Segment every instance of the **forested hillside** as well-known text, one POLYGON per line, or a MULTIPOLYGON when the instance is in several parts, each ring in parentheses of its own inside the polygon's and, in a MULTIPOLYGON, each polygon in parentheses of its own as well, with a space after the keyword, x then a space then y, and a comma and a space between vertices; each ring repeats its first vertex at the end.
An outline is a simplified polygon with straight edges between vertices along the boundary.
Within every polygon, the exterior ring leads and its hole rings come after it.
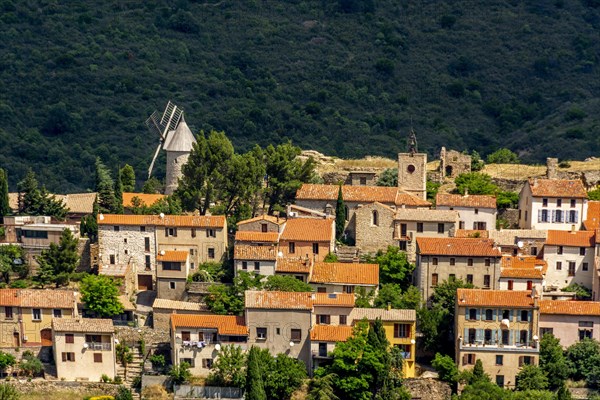
MULTIPOLYGON (((209 0, 205 1, 123 0, 0 0, 0 167, 7 168, 12 189, 30 165, 51 191, 76 191, 92 187, 95 156, 114 168, 127 162, 135 167, 138 179, 143 179, 158 140, 142 125, 148 115, 171 100, 185 109, 186 120, 193 130, 224 130, 239 150, 291 139, 295 144, 336 156, 391 155, 405 148, 405 135, 411 124, 417 133, 420 149, 435 155, 441 145, 460 150, 476 150, 485 155, 499 147, 509 147, 527 161, 539 161, 550 155, 566 159, 580 159, 600 153, 600 0, 489 0, 485 1, 397 0, 209 0)), ((164 174, 164 162, 159 158, 157 175, 164 174)))

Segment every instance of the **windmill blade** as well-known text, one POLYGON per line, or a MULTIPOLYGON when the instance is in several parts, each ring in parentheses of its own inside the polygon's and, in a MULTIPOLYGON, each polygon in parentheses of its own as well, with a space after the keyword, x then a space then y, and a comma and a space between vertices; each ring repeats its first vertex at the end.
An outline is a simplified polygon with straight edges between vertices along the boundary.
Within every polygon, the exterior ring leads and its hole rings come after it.
POLYGON ((175 130, 180 120, 183 113, 182 109, 178 107, 169 100, 162 117, 160 121, 160 126, 163 127, 163 131, 162 135, 163 139, 166 138, 167 133, 172 130, 175 130))
POLYGON ((146 127, 152 132, 153 132, 160 136, 163 141, 165 137, 163 134, 164 128, 160 123, 160 118, 161 120, 160 114, 155 110, 145 122, 146 127))
POLYGON ((157 158, 162 145, 162 141, 161 141, 156 149, 154 156, 149 167, 148 174, 148 179, 150 178, 154 164, 157 158))

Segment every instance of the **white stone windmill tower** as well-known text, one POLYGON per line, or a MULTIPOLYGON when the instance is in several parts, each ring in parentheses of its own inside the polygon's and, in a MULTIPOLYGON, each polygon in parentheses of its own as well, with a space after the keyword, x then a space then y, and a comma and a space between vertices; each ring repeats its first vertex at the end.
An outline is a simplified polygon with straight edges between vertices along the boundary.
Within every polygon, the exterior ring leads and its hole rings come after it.
POLYGON ((166 151, 167 155, 166 175, 165 184, 165 194, 170 195, 177 189, 178 184, 178 180, 182 175, 182 167, 187 161, 190 153, 196 140, 184 119, 183 110, 169 101, 161 118, 156 110, 146 121, 146 126, 152 131, 159 134, 160 141, 153 158, 148 171, 148 177, 150 177, 156 159, 161 148, 166 151))

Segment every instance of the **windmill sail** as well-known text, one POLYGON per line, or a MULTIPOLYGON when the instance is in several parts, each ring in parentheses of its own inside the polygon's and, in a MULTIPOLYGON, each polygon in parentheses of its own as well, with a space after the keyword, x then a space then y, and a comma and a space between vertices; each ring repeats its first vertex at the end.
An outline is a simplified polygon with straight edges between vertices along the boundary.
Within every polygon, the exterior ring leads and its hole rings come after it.
POLYGON ((155 134, 158 134, 159 138, 159 144, 155 152, 148 171, 148 178, 150 178, 155 161, 157 158, 163 143, 167 137, 168 132, 176 129, 183 115, 183 110, 170 101, 169 101, 161 117, 158 111, 154 111, 145 122, 145 124, 150 131, 155 134))

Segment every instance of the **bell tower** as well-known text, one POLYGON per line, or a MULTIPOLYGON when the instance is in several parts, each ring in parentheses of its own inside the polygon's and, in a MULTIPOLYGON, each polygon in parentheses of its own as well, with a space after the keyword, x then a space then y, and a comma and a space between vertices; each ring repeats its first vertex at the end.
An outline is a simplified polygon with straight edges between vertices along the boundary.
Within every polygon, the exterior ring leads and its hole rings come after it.
POLYGON ((427 154, 423 153, 418 153, 416 134, 411 127, 407 142, 408 153, 398 153, 398 185, 399 189, 403 190, 420 198, 426 201, 426 176, 427 154))

